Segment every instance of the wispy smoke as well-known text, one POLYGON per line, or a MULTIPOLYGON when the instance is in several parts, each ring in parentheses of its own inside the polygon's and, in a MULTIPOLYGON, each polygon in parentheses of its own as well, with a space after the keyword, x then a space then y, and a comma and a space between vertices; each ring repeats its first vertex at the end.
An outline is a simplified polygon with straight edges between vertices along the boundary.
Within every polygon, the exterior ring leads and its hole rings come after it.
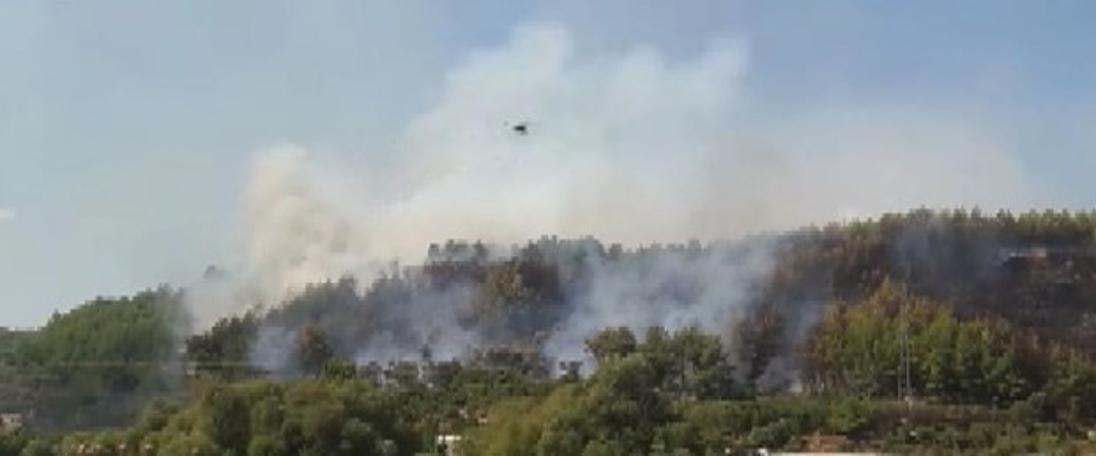
POLYGON ((8 222, 15 218, 15 212, 9 209, 0 208, 0 223, 8 222))
MULTIPOLYGON (((420 263, 428 243, 456 238, 506 245, 550 233, 568 237, 590 236, 634 246, 654 242, 728 239, 754 232, 914 206, 1001 205, 1008 201, 1028 202, 1022 169, 1007 148, 977 124, 927 111, 852 105, 773 119, 758 113, 765 107, 748 93, 748 57, 744 40, 715 40, 705 52, 684 60, 669 59, 654 48, 638 47, 620 54, 578 55, 567 30, 552 26, 519 27, 506 45, 476 53, 447 74, 440 100, 410 124, 403 139, 387 153, 397 165, 384 177, 366 180, 351 165, 317 160, 302 147, 284 146, 257 155, 246 197, 247 216, 242 262, 232 268, 230 278, 191 293, 201 322, 259 303, 272 306, 312 282, 351 274, 367 285, 389 262, 420 263), (526 135, 512 130, 519 123, 527 125, 526 135)), ((743 304, 747 287, 766 272, 770 261, 764 248, 728 256, 720 248, 696 261, 661 255, 639 269, 602 264, 591 265, 593 281, 548 341, 547 348, 562 357, 578 355, 584 338, 602 326, 697 325, 718 331, 743 304), (665 286, 681 279, 699 281, 690 306, 668 307, 665 286)), ((456 317, 435 309, 413 309, 430 320, 421 337, 439 342, 468 340, 466 333, 444 335, 447 328, 457 328, 456 317)), ((377 341, 361 359, 384 358, 386 345, 377 341)))
POLYGON ((694 248, 642 254, 634 261, 622 262, 595 260, 589 263, 591 282, 589 289, 574 298, 574 308, 546 343, 545 353, 555 358, 574 360, 586 358, 584 341, 598 331, 607 327, 627 326, 639 335, 654 325, 672 330, 687 327, 698 327, 712 334, 726 334, 733 319, 744 316, 761 280, 770 272, 772 258, 768 243, 759 241, 735 245, 717 245, 702 250, 698 244, 694 248))

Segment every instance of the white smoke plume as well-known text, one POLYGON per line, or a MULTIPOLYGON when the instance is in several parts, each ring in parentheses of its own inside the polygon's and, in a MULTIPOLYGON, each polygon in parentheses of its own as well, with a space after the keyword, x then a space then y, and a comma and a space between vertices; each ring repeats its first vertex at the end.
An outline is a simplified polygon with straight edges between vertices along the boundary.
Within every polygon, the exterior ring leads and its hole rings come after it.
MULTIPOLYGON (((365 181, 352 166, 315 160, 303 147, 286 146, 262 153, 256 159, 246 197, 247 215, 243 260, 220 286, 199 287, 193 294, 199 321, 206 322, 258 302, 273 305, 308 283, 350 274, 366 284, 391 261, 421 262, 429 243, 455 238, 505 245, 548 234, 572 237, 588 235, 625 244, 734 238, 748 233, 925 205, 1001 207, 1007 202, 1025 201, 1026 182, 1017 160, 989 130, 958 117, 920 110, 857 105, 834 107, 774 119, 753 115, 761 102, 749 98, 747 45, 743 40, 715 40, 706 52, 684 60, 671 60, 654 48, 638 47, 619 54, 579 56, 566 29, 543 25, 518 28, 506 45, 476 53, 446 75, 441 99, 408 126, 404 139, 387 152, 398 165, 385 177, 365 181), (512 127, 526 124, 524 135, 512 127)), ((627 271, 596 270, 596 284, 548 345, 561 355, 573 355, 589 332, 605 326, 688 325, 719 326, 743 303, 743 285, 765 273, 768 259, 760 252, 746 264, 655 264, 668 276, 682 273, 681 268, 708 267, 691 273, 707 279, 700 305, 670 311, 657 305, 628 307, 631 296, 658 285, 627 271)))
POLYGON ((247 195, 247 260, 249 280, 258 282, 262 289, 274 293, 276 297, 299 290, 299 286, 345 275, 368 275, 377 265, 369 261, 368 227, 329 199, 317 183, 320 177, 310 173, 305 164, 306 152, 300 148, 285 146, 266 153, 256 161, 247 195))
POLYGON ((15 218, 15 212, 9 209, 0 208, 0 223, 8 222, 15 218))
POLYGON ((220 318, 246 309, 265 308, 279 304, 287 297, 301 291, 305 285, 348 275, 369 278, 381 268, 370 254, 366 229, 348 208, 338 207, 332 201, 334 195, 323 192, 319 175, 308 167, 306 150, 287 144, 265 151, 255 159, 246 196, 243 258, 240 264, 230 265, 229 271, 211 271, 201 282, 189 288, 188 300, 194 319, 195 330, 204 330, 220 318))

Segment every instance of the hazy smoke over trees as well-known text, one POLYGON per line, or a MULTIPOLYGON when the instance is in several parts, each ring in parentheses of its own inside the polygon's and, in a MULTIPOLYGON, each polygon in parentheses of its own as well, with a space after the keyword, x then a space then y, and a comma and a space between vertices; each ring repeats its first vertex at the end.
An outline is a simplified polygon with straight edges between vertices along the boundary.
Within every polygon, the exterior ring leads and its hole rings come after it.
MULTIPOLYGON (((749 94, 747 42, 736 39, 715 40, 706 51, 683 60, 670 60, 654 48, 637 47, 618 54, 579 55, 566 29, 544 25, 518 28, 505 45, 475 53, 447 74, 440 100, 406 127, 406 135, 387 152, 386 172, 357 170, 352 164, 319 161, 301 146, 283 146, 256 154, 246 197, 239 263, 191 288, 189 296, 201 328, 222 316, 256 305, 275 306, 315 282, 353 275, 363 289, 380 275, 396 273, 391 264, 422 265, 428 244, 449 239, 484 240, 495 259, 507 258, 509 246, 547 234, 576 238, 588 235, 629 246, 700 239, 706 242, 800 224, 916 206, 1026 204, 1025 179, 1007 147, 976 126, 922 112, 855 106, 805 113, 790 119, 766 120, 749 94), (516 134, 511 127, 518 121, 528 126, 525 134, 516 134)), ((589 280, 571 294, 545 342, 545 349, 567 357, 581 353, 581 341, 593 331, 608 326, 698 326, 715 331, 724 331, 771 265, 767 244, 761 241, 750 247, 716 247, 694 257, 686 250, 651 256, 623 266, 592 255, 582 267, 589 280), (673 285, 692 282, 691 296, 674 296, 673 285)), ((458 287, 416 297, 386 323, 429 322, 414 342, 466 343, 482 334, 455 330, 470 327, 460 316, 474 292, 458 287)), ((377 338, 390 337, 398 352, 412 346, 378 326, 377 338)), ((386 345, 374 338, 368 358, 380 357, 386 345)))

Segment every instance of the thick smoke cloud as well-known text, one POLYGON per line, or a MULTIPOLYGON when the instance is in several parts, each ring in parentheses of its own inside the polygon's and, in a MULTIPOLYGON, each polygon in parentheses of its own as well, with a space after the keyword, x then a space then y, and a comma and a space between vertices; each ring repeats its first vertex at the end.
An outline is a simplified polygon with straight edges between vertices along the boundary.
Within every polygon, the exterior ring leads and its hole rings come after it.
MULTIPOLYGON (((758 114, 760 101, 749 98, 747 45, 743 40, 715 40, 703 54, 673 61, 652 48, 638 47, 619 54, 579 55, 568 31, 552 25, 519 27, 505 45, 475 53, 447 74, 440 100, 409 125, 403 139, 386 152, 391 173, 357 170, 351 164, 320 161, 302 147, 286 146, 257 154, 249 186, 242 259, 226 280, 205 281, 191 294, 202 323, 257 303, 273 306, 311 282, 353 274, 365 285, 391 262, 421 263, 428 243, 453 238, 507 245, 549 233, 571 238, 588 235, 632 246, 655 242, 728 239, 754 232, 919 206, 1004 206, 1007 201, 1025 203, 1025 178, 1015 157, 987 129, 962 119, 924 110, 850 105, 774 119, 758 114), (517 123, 527 124, 527 135, 512 130, 517 123)), ((768 258, 763 249, 731 265, 714 255, 707 261, 680 263, 670 257, 641 273, 593 265, 594 284, 546 345, 560 356, 574 356, 589 333, 604 326, 693 325, 718 330, 745 302, 745 289, 767 272, 768 258), (682 275, 704 280, 698 304, 676 309, 634 297, 652 295, 660 284, 682 275)), ((438 328, 449 328, 451 321, 432 322, 438 328)))

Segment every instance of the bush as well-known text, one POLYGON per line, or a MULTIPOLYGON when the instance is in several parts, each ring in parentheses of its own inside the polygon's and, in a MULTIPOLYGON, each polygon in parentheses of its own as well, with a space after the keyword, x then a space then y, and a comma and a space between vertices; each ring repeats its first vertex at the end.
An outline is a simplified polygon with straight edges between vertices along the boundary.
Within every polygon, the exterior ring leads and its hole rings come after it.
POLYGON ((830 412, 827 417, 826 426, 826 430, 830 433, 845 435, 852 435, 864 430, 871 421, 873 414, 873 410, 869 402, 852 398, 845 398, 832 403, 828 408, 830 412))

